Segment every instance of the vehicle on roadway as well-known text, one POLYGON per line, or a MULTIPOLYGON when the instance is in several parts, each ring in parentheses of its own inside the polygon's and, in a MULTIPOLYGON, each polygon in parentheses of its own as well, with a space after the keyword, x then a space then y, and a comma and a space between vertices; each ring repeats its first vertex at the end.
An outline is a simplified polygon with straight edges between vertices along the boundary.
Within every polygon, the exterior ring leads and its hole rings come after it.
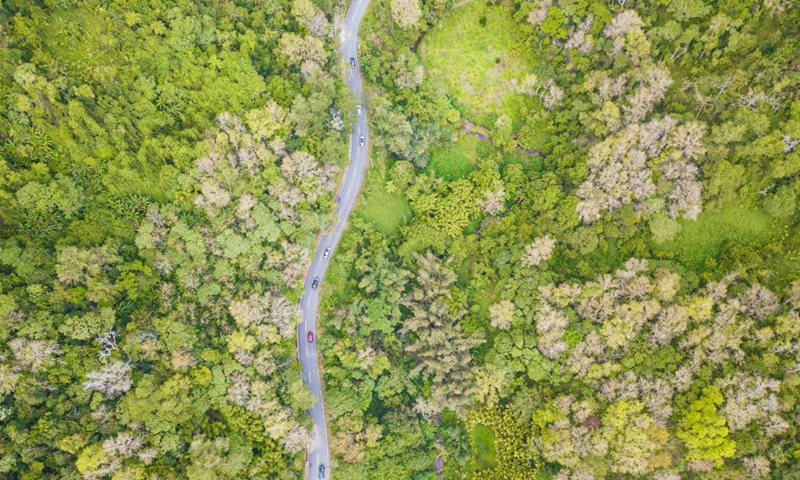
POLYGON ((318 472, 319 472, 318 477, 319 479, 325 478, 325 466, 324 464, 320 464, 318 472))
POLYGON ((308 340, 309 343, 313 343, 314 339, 314 335, 313 331, 309 331, 307 336, 308 340))
POLYGON ((365 138, 364 136, 360 136, 359 141, 359 145, 363 147, 365 144, 365 138))
POLYGON ((319 277, 315 277, 313 281, 312 282, 312 287, 313 289, 317 289, 319 284, 319 277))
POLYGON ((350 64, 352 68, 355 68, 356 66, 356 61, 354 57, 350 57, 350 64))
POLYGON ((324 252, 323 254, 323 258, 327 258, 329 257, 331 252, 331 248, 329 247, 327 247, 324 252))
POLYGON ((363 115, 362 107, 359 103, 357 106, 357 114, 359 117, 363 115))

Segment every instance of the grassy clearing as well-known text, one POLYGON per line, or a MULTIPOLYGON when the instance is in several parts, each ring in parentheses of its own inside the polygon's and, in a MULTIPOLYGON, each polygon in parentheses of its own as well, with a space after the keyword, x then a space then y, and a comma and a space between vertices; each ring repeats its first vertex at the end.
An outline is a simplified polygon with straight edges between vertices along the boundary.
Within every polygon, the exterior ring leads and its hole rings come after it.
POLYGON ((490 5, 482 1, 475 1, 452 11, 441 24, 431 29, 424 41, 424 63, 429 75, 441 78, 446 82, 452 95, 472 113, 480 123, 486 123, 483 117, 505 113, 513 116, 514 112, 508 101, 514 96, 512 82, 521 80, 531 70, 526 61, 514 53, 519 50, 519 42, 514 33, 517 29, 507 7, 490 5), (485 25, 480 24, 485 18, 485 25))
POLYGON ((374 225, 377 230, 388 237, 399 233, 400 227, 408 222, 412 216, 412 212, 409 203, 401 193, 387 191, 385 176, 386 165, 381 161, 376 161, 367 169, 364 190, 364 200, 360 202, 355 212, 357 216, 374 225))
POLYGON ((426 170, 438 177, 448 180, 455 180, 467 177, 474 169, 473 163, 458 144, 441 148, 435 150, 431 153, 431 157, 426 170))
POLYGON ((473 453, 473 470, 479 470, 490 469, 495 466, 495 437, 493 429, 488 426, 478 424, 470 431, 475 449, 473 453))
POLYGON ((759 210, 749 210, 735 205, 731 205, 719 211, 702 213, 697 221, 681 221, 681 230, 675 240, 657 248, 663 250, 675 252, 681 260, 689 265, 699 266, 707 259, 719 255, 722 246, 728 241, 734 241, 742 245, 748 245, 762 243, 768 240, 771 234, 771 218, 765 213, 759 210))

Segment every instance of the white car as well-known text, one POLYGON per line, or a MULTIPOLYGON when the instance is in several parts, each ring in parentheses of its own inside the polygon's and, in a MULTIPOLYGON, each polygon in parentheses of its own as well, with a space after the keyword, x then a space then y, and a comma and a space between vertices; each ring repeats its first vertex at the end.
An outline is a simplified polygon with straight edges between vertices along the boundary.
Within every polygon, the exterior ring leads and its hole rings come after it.
POLYGON ((357 114, 359 117, 362 116, 363 112, 362 110, 362 106, 360 105, 361 104, 357 105, 357 114))
POLYGON ((323 258, 327 258, 329 257, 331 252, 331 248, 329 247, 325 249, 323 253, 323 258))
POLYGON ((363 147, 365 144, 365 138, 364 136, 360 136, 359 141, 359 145, 363 147))

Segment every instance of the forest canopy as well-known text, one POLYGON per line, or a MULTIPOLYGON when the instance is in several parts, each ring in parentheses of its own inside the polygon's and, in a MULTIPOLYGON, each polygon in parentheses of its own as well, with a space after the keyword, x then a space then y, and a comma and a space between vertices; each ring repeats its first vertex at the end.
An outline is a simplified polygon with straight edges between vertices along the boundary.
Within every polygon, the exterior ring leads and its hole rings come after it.
MULTIPOLYGON (((359 67, 364 76, 371 159, 359 201, 323 283, 318 337, 333 460, 328 473, 343 479, 739 480, 800 478, 800 234, 797 201, 800 190, 800 8, 790 0, 373 0, 360 31, 359 67)), ((323 0, 193 1, 2 0, 0 15, 0 479, 298 479, 306 473, 305 450, 320 440, 305 412, 316 400, 304 386, 296 356, 297 306, 317 234, 332 222, 335 187, 348 161, 347 135, 357 108, 341 77, 339 28, 348 4, 323 0)))
POLYGON ((787 479, 799 476, 798 422, 800 273, 797 211, 800 129, 798 5, 782 0, 622 1, 547 0, 458 2, 374 0, 362 31, 362 52, 376 146, 364 198, 336 259, 327 297, 325 363, 337 474, 345 478, 486 479, 787 479))
POLYGON ((301 478, 305 451, 317 438, 304 411, 316 400, 303 385, 295 350, 297 302, 317 231, 329 222, 333 188, 346 158, 347 115, 352 100, 339 77, 333 20, 341 5, 307 1, 165 2, 5 1, 0 8, 0 389, 0 477, 10 479, 301 478))

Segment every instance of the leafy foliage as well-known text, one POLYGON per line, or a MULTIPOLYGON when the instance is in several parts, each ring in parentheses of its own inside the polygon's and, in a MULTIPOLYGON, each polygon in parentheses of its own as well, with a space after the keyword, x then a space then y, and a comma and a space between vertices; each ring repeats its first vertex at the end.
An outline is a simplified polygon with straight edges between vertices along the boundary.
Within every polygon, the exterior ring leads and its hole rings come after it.
POLYGON ((337 72, 330 21, 342 5, 295 2, 101 2, 33 2, 10 0, 0 4, 0 329, 0 477, 17 479, 300 478, 309 432, 303 411, 313 402, 294 359, 295 304, 317 231, 326 225, 335 185, 346 150, 341 112, 351 103, 337 72))
MULTIPOLYGON (((402 30, 393 25, 388 2, 373 1, 363 32, 363 61, 374 117, 378 166, 366 185, 383 184, 408 201, 413 214, 398 231, 385 235, 368 223, 354 223, 341 245, 323 315, 332 342, 325 352, 327 391, 343 403, 333 431, 347 431, 351 422, 382 429, 383 438, 423 433, 414 448, 399 449, 389 440, 363 446, 363 457, 346 459, 345 478, 380 478, 376 472, 399 471, 411 478, 677 479, 790 478, 797 475, 798 274, 798 137, 798 11, 787 2, 707 0, 702 2, 543 0, 528 2, 423 2, 427 22, 402 30)), ((374 210, 379 197, 367 197, 362 211, 374 210)))

